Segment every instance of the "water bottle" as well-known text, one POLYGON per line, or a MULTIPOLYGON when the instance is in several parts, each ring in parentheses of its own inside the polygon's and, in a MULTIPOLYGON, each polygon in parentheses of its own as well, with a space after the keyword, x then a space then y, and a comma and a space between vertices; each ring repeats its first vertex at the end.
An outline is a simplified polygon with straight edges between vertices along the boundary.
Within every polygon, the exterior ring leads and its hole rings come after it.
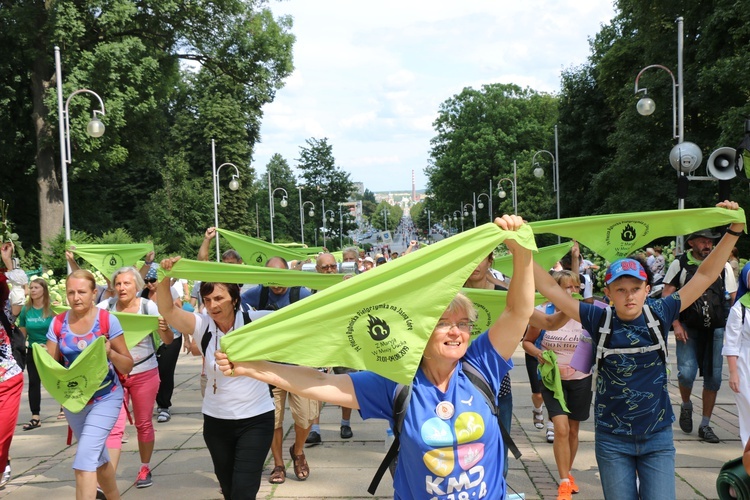
POLYGON ((386 435, 384 445, 385 452, 387 453, 395 439, 395 437, 392 429, 389 427, 386 431, 386 435))

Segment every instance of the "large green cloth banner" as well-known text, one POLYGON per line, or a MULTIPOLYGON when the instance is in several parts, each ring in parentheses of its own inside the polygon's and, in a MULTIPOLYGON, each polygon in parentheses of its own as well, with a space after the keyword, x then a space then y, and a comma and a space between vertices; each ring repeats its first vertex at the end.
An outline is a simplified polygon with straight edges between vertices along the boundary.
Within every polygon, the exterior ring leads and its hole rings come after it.
POLYGON ((34 361, 42 383, 49 394, 59 403, 71 412, 76 413, 80 412, 86 405, 95 392, 99 389, 109 370, 105 347, 105 338, 101 336, 92 343, 86 347, 71 365, 67 369, 56 360, 50 356, 43 344, 33 344, 33 351, 34 361))
POLYGON ((628 256, 634 251, 661 237, 683 235, 704 229, 735 222, 745 223, 744 209, 734 210, 712 207, 706 208, 590 216, 529 223, 536 234, 550 233, 577 240, 609 261, 628 256))
POLYGON ((149 252, 153 251, 153 243, 133 244, 86 244, 78 245, 71 241, 68 244, 68 249, 91 264, 96 269, 100 271, 108 280, 116 270, 125 266, 134 266, 136 262, 149 252))
MULTIPOLYGON (((464 288, 460 291, 469 298, 474 304, 477 314, 477 318, 471 333, 472 339, 483 332, 486 331, 505 309, 507 298, 507 291, 464 288)), ((535 306, 544 303, 548 300, 539 293, 535 293, 535 306)))
POLYGON ((288 261, 293 260, 303 260, 307 259, 306 253, 276 245, 262 240, 224 229, 218 228, 217 232, 227 239, 232 246, 240 255, 246 265, 255 266, 265 266, 266 261, 270 258, 276 256, 282 257, 288 261))
MULTIPOLYGON (((112 312, 118 319, 123 329, 123 335, 128 349, 132 348, 145 337, 150 334, 154 334, 155 344, 158 348, 161 339, 158 336, 158 316, 116 312, 112 312)), ((52 306, 52 309, 56 315, 71 309, 66 306, 52 306)))
POLYGON ((311 366, 342 366, 373 371, 400 383, 410 383, 419 365, 424 348, 436 323, 465 281, 481 260, 500 243, 510 236, 527 248, 536 249, 533 234, 529 226, 524 226, 517 232, 503 231, 494 224, 488 223, 402 257, 279 310, 222 337, 221 346, 231 360, 267 360, 311 366))
MULTIPOLYGON (((538 263, 543 269, 549 269, 554 266, 557 261, 568 252, 573 245, 573 241, 567 242, 540 248, 534 255, 534 261, 538 263)), ((492 267, 507 276, 512 275, 512 255, 507 255, 495 259, 492 267)))
POLYGON ((209 282, 232 283, 249 283, 283 287, 296 286, 306 286, 313 289, 320 290, 335 285, 344 281, 344 274, 328 274, 291 270, 211 262, 196 261, 182 258, 176 263, 171 270, 167 272, 160 268, 158 272, 160 277, 164 276, 209 282))

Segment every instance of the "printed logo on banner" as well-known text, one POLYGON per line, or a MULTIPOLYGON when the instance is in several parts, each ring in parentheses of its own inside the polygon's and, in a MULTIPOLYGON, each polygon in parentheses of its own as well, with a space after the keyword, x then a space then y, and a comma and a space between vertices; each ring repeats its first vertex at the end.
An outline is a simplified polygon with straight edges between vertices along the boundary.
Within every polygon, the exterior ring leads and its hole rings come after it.
POLYGON ((265 253, 261 252, 256 252, 251 255, 251 262, 253 262, 257 264, 261 264, 265 263, 268 259, 267 255, 265 253))
POLYGON ((397 337, 398 331, 413 331, 413 322, 409 315, 401 308, 395 305, 384 303, 361 308, 349 320, 346 333, 350 347, 357 352, 370 353, 375 361, 385 363, 396 362, 409 352, 410 348, 407 342, 397 337))
POLYGON ((647 236, 650 231, 650 226, 645 222, 637 220, 630 220, 628 221, 621 221, 609 226, 606 230, 605 241, 606 245, 614 248, 618 255, 628 255, 633 246, 633 242, 637 239, 641 239, 647 236))
POLYGON ((116 253, 112 253, 104 256, 102 261, 104 265, 113 268, 117 268, 124 267, 124 260, 121 255, 116 253))

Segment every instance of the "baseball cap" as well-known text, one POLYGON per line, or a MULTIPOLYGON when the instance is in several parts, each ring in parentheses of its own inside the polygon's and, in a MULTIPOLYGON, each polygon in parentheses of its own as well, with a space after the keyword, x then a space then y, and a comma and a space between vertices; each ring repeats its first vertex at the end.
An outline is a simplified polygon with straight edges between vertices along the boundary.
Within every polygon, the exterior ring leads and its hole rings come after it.
POLYGON ((630 276, 643 281, 647 281, 648 276, 641 263, 636 260, 628 258, 624 258, 613 262, 608 268, 605 275, 605 284, 607 285, 624 276, 630 276))
POLYGON ((720 237, 720 235, 711 231, 710 229, 705 229, 698 231, 694 232, 687 236, 686 241, 689 241, 695 238, 702 237, 710 239, 716 239, 720 237))

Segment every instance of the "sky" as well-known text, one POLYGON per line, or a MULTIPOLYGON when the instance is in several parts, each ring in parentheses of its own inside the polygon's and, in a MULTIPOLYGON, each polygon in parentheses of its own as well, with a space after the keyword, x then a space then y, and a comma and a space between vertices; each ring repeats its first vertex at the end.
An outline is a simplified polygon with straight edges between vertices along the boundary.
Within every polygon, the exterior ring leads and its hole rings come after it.
POLYGON ((441 103, 468 87, 477 88, 490 83, 512 83, 544 92, 559 93, 561 71, 587 62, 590 39, 615 16, 611 0, 413 0, 366 2, 338 0, 282 0, 269 3, 275 16, 290 15, 294 18, 294 71, 277 93, 274 102, 263 107, 261 143, 257 144, 253 163, 257 173, 262 175, 272 154, 281 153, 295 172, 300 150, 309 138, 328 138, 337 166, 371 191, 411 191, 413 170, 417 191, 428 185, 424 169, 429 161, 430 140, 436 135, 432 126, 441 103))

